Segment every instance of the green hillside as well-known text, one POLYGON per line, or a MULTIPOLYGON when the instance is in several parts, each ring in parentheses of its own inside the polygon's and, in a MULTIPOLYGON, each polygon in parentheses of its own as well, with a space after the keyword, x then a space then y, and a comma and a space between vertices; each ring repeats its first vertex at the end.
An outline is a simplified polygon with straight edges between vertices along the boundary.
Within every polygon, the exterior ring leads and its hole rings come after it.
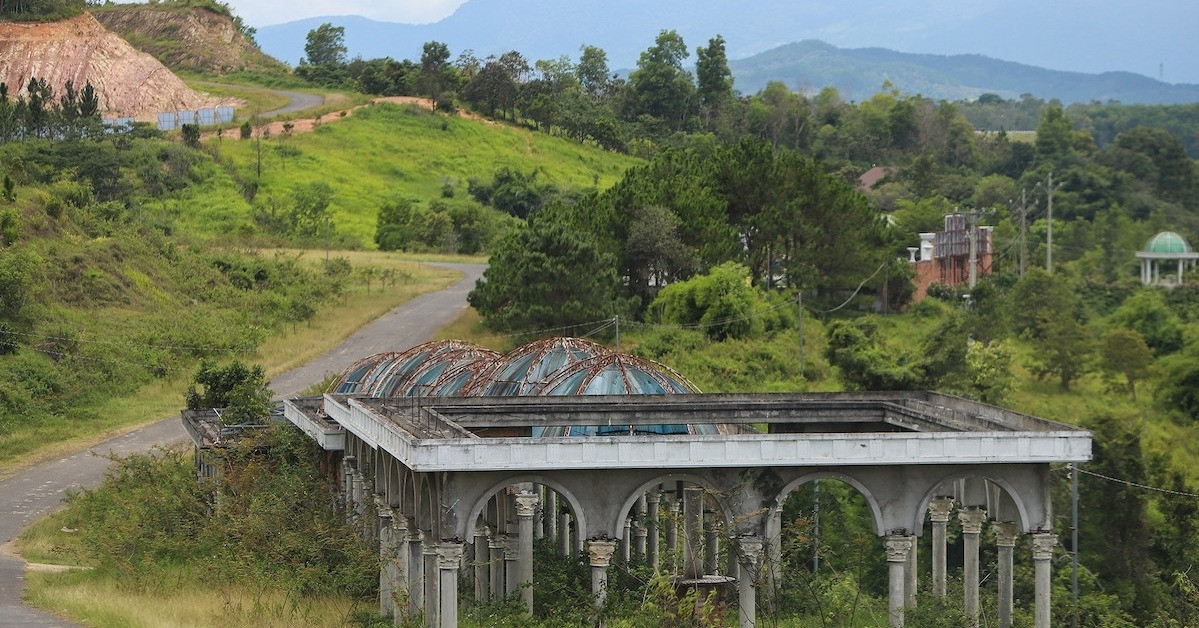
POLYGON ((186 231, 205 237, 222 237, 228 234, 265 235, 250 215, 256 209, 285 211, 296 190, 315 183, 327 184, 332 190, 330 210, 334 240, 351 247, 372 247, 377 211, 382 203, 400 196, 422 202, 434 199, 467 204, 469 180, 488 181, 500 167, 537 172, 539 180, 567 189, 611 186, 638 159, 519 128, 432 113, 409 105, 378 104, 354 111, 343 119, 323 121, 312 133, 278 134, 263 140, 240 141, 223 137, 206 140, 205 148, 216 156, 217 163, 205 164, 196 184, 147 204, 186 231), (261 155, 261 178, 257 167, 261 155), (246 192, 257 185, 255 194, 246 192))

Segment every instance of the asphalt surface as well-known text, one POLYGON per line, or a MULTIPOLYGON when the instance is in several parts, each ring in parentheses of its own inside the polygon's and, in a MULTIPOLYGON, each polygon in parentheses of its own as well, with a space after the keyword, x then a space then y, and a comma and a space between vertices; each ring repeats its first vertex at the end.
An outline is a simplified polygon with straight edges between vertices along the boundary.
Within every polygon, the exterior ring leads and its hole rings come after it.
MULTIPOLYGON (((177 415, 63 458, 42 463, 0 481, 0 547, 8 545, 29 524, 60 506, 65 490, 96 485, 109 465, 108 453, 123 455, 148 451, 156 445, 179 442, 188 439, 177 415)), ((486 266, 465 264, 430 264, 434 266, 451 267, 464 273, 464 278, 445 290, 416 297, 363 327, 340 345, 303 366, 278 376, 270 382, 278 398, 293 396, 332 373, 338 373, 362 357, 380 352, 404 349, 428 340, 441 328, 454 320, 467 305, 466 297, 486 266)), ((0 548, 0 627, 53 626, 71 626, 75 625, 49 614, 26 607, 21 599, 24 584, 25 562, 0 548)))
POLYGON ((279 94, 284 95, 290 99, 289 103, 283 107, 259 114, 258 117, 271 117, 295 112, 307 109, 321 106, 324 102, 324 96, 298 92, 275 90, 269 90, 279 94))

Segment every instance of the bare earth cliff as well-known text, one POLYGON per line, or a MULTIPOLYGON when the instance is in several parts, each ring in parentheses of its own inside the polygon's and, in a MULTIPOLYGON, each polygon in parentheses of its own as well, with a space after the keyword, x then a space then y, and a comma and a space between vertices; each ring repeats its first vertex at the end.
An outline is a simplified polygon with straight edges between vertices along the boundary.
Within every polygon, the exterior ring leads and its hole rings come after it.
POLYGON ((101 109, 105 116, 127 116, 145 120, 154 118, 157 112, 199 108, 220 104, 217 99, 190 89, 167 68, 151 56, 135 49, 121 37, 107 30, 90 14, 85 13, 68 20, 49 23, 0 23, 0 79, 9 86, 11 97, 23 92, 31 77, 44 78, 59 95, 68 79, 79 89, 89 81, 99 94, 101 109))

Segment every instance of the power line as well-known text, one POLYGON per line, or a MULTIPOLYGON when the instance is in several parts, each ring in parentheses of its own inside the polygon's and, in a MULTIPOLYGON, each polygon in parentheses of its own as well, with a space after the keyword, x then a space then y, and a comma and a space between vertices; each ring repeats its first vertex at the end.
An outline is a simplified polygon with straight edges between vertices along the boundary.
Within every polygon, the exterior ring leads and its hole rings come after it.
POLYGON ((1150 486, 1129 481, 1078 468, 1079 472, 1112 482, 1126 485, 1132 487, 1160 493, 1178 496, 1194 498, 1199 498, 1199 494, 1173 490, 1150 486))

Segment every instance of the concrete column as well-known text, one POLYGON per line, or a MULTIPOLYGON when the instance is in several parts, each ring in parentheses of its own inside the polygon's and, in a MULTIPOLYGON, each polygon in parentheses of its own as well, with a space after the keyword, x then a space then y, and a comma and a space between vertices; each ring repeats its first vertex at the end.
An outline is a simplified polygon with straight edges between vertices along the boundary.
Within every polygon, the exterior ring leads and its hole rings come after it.
POLYGON ((503 568, 504 590, 503 594, 505 597, 513 595, 518 591, 520 571, 519 565, 520 553, 520 543, 519 534, 511 532, 503 536, 503 568))
POLYGON ((392 593, 395 601, 395 610, 394 615, 395 625, 402 625, 411 610, 408 605, 410 598, 410 567, 411 559, 409 543, 409 528, 407 518, 393 511, 393 538, 396 542, 395 559, 396 569, 395 588, 392 593))
POLYGON ((905 586, 904 590, 905 600, 905 606, 913 608, 917 607, 918 557, 918 537, 914 535, 908 537, 911 545, 907 558, 905 569, 905 586))
POLYGON ((975 627, 979 626, 979 539, 983 523, 987 517, 985 509, 974 507, 968 507, 958 512, 962 527, 964 551, 964 610, 970 626, 975 627))
POLYGON ((719 574, 719 532, 718 528, 715 524, 715 517, 709 512, 706 517, 705 533, 704 574, 719 574))
POLYGON ((537 484, 535 493, 537 497, 537 503, 535 508, 534 523, 534 539, 543 539, 545 536, 545 496, 548 491, 546 487, 537 484))
POLYGON ((683 517, 684 521, 685 541, 683 561, 684 567, 683 574, 684 578, 700 578, 703 574, 703 499, 704 495, 702 487, 694 486, 689 486, 684 489, 683 517))
POLYGON ((398 571, 397 564, 397 544, 392 523, 393 518, 392 511, 385 502, 381 501, 378 505, 378 530, 380 564, 379 585, 380 615, 396 616, 395 595, 397 584, 398 571))
POLYGON ((503 568, 504 564, 504 556, 503 551, 504 543, 502 534, 493 533, 489 540, 489 596, 491 600, 498 600, 504 596, 504 590, 503 586, 504 578, 503 568))
POLYGON ((593 624, 601 628, 605 625, 602 612, 606 600, 607 578, 606 572, 616 548, 616 541, 605 539, 587 540, 587 549, 589 556, 589 563, 591 567, 592 589, 596 613, 596 620, 593 624))
POLYGON ((912 541, 913 537, 903 534, 890 534, 885 537, 885 548, 888 567, 888 594, 889 626, 893 628, 901 628, 904 624, 904 607, 906 602, 905 587, 908 556, 913 545, 912 541))
POLYGON ((350 511, 351 519, 356 523, 360 522, 363 513, 364 507, 363 495, 364 479, 362 474, 358 468, 354 468, 351 473, 352 481, 352 505, 350 511))
POLYGON ((554 543, 558 542, 559 536, 559 514, 558 497, 556 492, 547 488, 545 504, 543 512, 547 527, 546 534, 554 543))
POLYGON ((427 534, 423 546, 424 582, 424 591, 423 595, 425 619, 427 626, 441 626, 440 619, 440 610, 441 606, 438 546, 427 534))
POLYGON ((738 588, 739 624, 741 628, 756 628, 756 585, 763 558, 763 542, 760 537, 752 535, 738 536, 739 558, 739 565, 738 588))
POLYGON ((409 558, 408 570, 409 612, 410 616, 415 616, 424 611, 424 590, 425 586, 424 567, 423 534, 414 524, 410 523, 408 540, 409 558))
POLYGON ((664 562, 664 568, 668 571, 674 571, 678 548, 678 515, 681 498, 681 492, 671 497, 667 497, 663 500, 666 511, 666 524, 665 532, 666 558, 664 562))
POLYGON ((766 555, 768 574, 768 585, 771 595, 775 595, 782 578, 782 514, 783 504, 779 503, 776 507, 772 508, 769 514, 771 522, 768 528, 777 531, 767 539, 768 547, 766 555))
POLYGON ((620 548, 623 561, 627 565, 631 562, 632 554, 633 517, 626 517, 623 532, 623 539, 620 543, 620 548))
POLYGON ((562 555, 569 558, 575 554, 574 549, 574 545, 572 542, 570 527, 571 515, 564 511, 560 516, 560 551, 562 555))
POLYGON ((436 556, 439 579, 439 599, 440 623, 432 625, 438 625, 442 628, 457 628, 458 622, 458 574, 464 551, 464 543, 451 541, 444 541, 437 545, 436 556))
POLYGON ((1051 628, 1051 561, 1054 549, 1058 543, 1056 534, 1045 532, 1032 534, 1033 555, 1035 574, 1035 628, 1051 628))
POLYGON ((953 505, 953 499, 949 497, 935 497, 929 505, 929 512, 932 530, 931 549, 933 588, 933 594, 939 597, 944 597, 946 593, 947 562, 946 557, 946 540, 947 524, 953 505))
POLYGON ((656 571, 659 566, 660 559, 659 554, 659 517, 660 489, 656 487, 649 491, 646 497, 646 532, 647 536, 646 557, 646 562, 656 571))
POLYGON ((635 524, 635 542, 636 552, 644 561, 647 553, 648 535, 646 522, 647 504, 647 498, 645 494, 639 496, 635 509, 636 515, 635 524))
POLYGON ((996 522, 992 527, 995 535, 998 557, 998 604, 999 628, 1011 628, 1012 624, 1013 600, 1013 555, 1016 539, 1019 533, 1018 523, 1012 522, 996 522))
POLYGON ((518 585, 520 589, 522 601, 530 615, 533 611, 533 591, 534 573, 533 550, 533 519, 539 499, 536 493, 520 493, 515 499, 518 524, 518 544, 519 562, 518 585))
POLYGON ((354 488, 353 477, 353 471, 356 464, 356 458, 352 455, 347 455, 343 457, 342 464, 343 477, 342 478, 342 497, 347 519, 354 510, 353 501, 353 492, 354 488))
POLYGON ((490 578, 490 529, 485 525, 481 524, 476 527, 474 538, 473 556, 474 568, 474 596, 477 601, 487 600, 490 596, 489 582, 490 578))

